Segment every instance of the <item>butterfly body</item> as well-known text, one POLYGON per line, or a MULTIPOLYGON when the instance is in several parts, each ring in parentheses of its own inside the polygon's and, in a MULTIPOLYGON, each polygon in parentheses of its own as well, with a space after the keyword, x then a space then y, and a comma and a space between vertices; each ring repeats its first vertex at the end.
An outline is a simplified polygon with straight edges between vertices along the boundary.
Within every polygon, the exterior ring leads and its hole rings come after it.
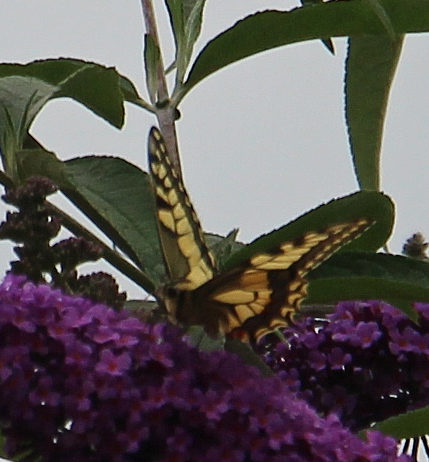
POLYGON ((300 303, 307 295, 306 275, 343 246, 360 235, 373 224, 370 220, 364 218, 345 223, 336 223, 318 231, 310 231, 293 240, 284 242, 270 249, 257 253, 226 272, 219 272, 214 259, 206 244, 200 224, 181 179, 170 163, 162 138, 157 129, 152 128, 149 138, 149 162, 155 198, 159 233, 166 267, 170 281, 158 290, 156 296, 172 321, 184 325, 201 325, 212 338, 219 334, 244 333, 247 338, 257 340, 274 329, 288 325, 300 307, 300 303))

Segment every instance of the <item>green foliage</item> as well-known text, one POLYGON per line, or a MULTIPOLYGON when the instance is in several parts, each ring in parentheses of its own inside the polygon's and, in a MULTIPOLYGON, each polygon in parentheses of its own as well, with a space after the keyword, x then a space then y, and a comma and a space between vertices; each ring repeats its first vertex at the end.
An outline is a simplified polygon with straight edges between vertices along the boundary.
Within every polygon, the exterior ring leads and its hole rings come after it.
POLYGON ((269 376, 273 374, 272 370, 260 359, 250 347, 250 346, 240 341, 236 340, 227 340, 225 346, 225 350, 232 352, 236 354, 242 358, 245 363, 253 366, 259 369, 262 375, 269 376))
POLYGON ((380 155, 384 123, 390 90, 401 52, 404 37, 400 34, 393 39, 388 34, 375 36, 356 36, 349 39, 348 51, 345 74, 345 88, 346 116, 352 156, 357 178, 361 189, 380 190, 380 155))
POLYGON ((113 69, 96 64, 78 60, 61 58, 56 60, 35 61, 26 65, 16 64, 0 64, 0 138, 4 168, 6 173, 15 183, 19 183, 21 179, 17 177, 17 170, 15 154, 22 149, 31 125, 35 117, 47 102, 53 99, 63 97, 69 97, 79 102, 117 128, 122 128, 124 121, 124 101, 139 102, 139 97, 132 83, 113 69))
POLYGON ((429 407, 425 407, 425 408, 414 410, 388 419, 382 422, 375 424, 372 428, 392 436, 397 439, 414 438, 420 436, 429 435, 429 407))
MULTIPOLYGON (((87 157, 63 163, 27 135, 32 121, 48 100, 65 96, 75 99, 116 127, 121 127, 124 120, 124 100, 147 108, 130 81, 111 68, 72 59, 35 61, 25 66, 8 64, 0 66, 0 100, 5 114, 0 125, 5 171, 16 182, 37 174, 47 176, 58 184, 64 194, 95 223, 98 228, 132 261, 141 274, 140 284, 150 292, 165 279, 154 216, 154 207, 147 174, 120 159, 99 157, 87 157)), ((268 11, 249 16, 210 41, 196 59, 185 84, 184 77, 190 62, 194 46, 201 30, 204 0, 166 0, 176 47, 176 84, 171 105, 175 105, 195 84, 222 67, 265 50, 305 40, 346 35, 351 35, 346 74, 346 97, 347 119, 356 172, 362 188, 378 190, 379 186, 379 159, 383 125, 390 87, 401 50, 402 37, 398 33, 429 30, 429 15, 422 1, 412 0, 406 5, 395 0, 318 3, 288 12, 268 11)), ((374 251, 385 244, 393 226, 393 209, 389 198, 375 193, 364 192, 329 203, 308 213, 288 225, 258 239, 244 247, 235 241, 236 232, 225 237, 208 235, 209 243, 223 268, 228 269, 254 253, 274 246, 285 240, 290 240, 311 229, 320 229, 330 223, 351 220, 362 216, 375 219, 376 223, 369 231, 346 247, 346 252, 354 249, 374 251)), ((157 102, 158 68, 162 62, 161 51, 153 36, 147 35, 145 39, 145 65, 148 91, 153 105, 157 102)))
POLYGON ((238 233, 238 229, 234 229, 225 237, 211 233, 206 233, 205 237, 207 244, 214 255, 218 264, 218 265, 221 270, 225 269, 225 264, 232 255, 233 254, 245 246, 243 243, 236 241, 238 233))
POLYGON ((201 31, 203 12, 206 0, 164 0, 167 6, 171 21, 176 48, 175 66, 177 69, 177 82, 182 83, 183 82, 191 57, 194 46, 201 31))
POLYGON ((159 48, 155 43, 153 39, 150 35, 147 34, 145 35, 144 58, 146 78, 146 84, 151 102, 155 105, 157 98, 157 90, 158 84, 157 73, 158 67, 160 64, 160 52, 159 48))
MULTIPOLYGON (((50 59, 26 64, 0 64, 0 145, 4 171, 0 175, 5 186, 18 185, 31 176, 46 176, 55 182, 66 197, 89 218, 114 246, 104 252, 105 258, 152 294, 166 277, 157 231, 151 183, 147 173, 120 158, 89 156, 62 162, 29 134, 31 124, 48 101, 62 97, 72 98, 116 128, 122 128, 125 117, 124 102, 129 102, 149 111, 156 116, 169 148, 176 146, 175 125, 178 104, 198 83, 226 66, 268 50, 308 40, 321 39, 329 46, 328 37, 350 37, 345 73, 346 119, 353 163, 361 192, 334 200, 306 213, 290 223, 245 245, 237 241, 237 231, 233 231, 225 237, 206 232, 206 239, 218 261, 221 270, 231 269, 257 252, 262 252, 311 230, 320 230, 330 224, 365 218, 373 219, 375 223, 370 229, 309 275, 310 289, 308 303, 330 303, 340 300, 365 299, 383 299, 399 307, 414 320, 415 314, 411 305, 414 301, 429 301, 429 263, 403 257, 376 253, 388 240, 394 225, 394 207, 391 199, 380 192, 380 152, 389 93, 402 50, 404 34, 429 31, 429 10, 427 0, 359 0, 323 2, 306 0, 303 7, 288 11, 264 11, 246 17, 208 42, 192 63, 192 54, 201 31, 205 0, 165 0, 175 44, 175 58, 168 70, 162 69, 162 50, 155 36, 146 33, 144 52, 146 82, 150 103, 141 98, 132 82, 112 68, 75 59, 50 59), (161 106, 158 100, 161 80, 175 70, 174 87, 161 106)), ((412 437, 427 433, 427 408, 378 424, 377 428, 397 437, 412 437)), ((77 234, 91 235, 83 226, 64 214, 64 224, 77 234)), ((240 351, 241 345, 228 344, 229 348, 261 368, 252 353, 240 351)), ((204 342, 207 349, 220 347, 196 331, 191 336, 204 342)))
POLYGON ((159 245, 154 218, 153 203, 150 182, 147 174, 128 162, 118 158, 92 156, 71 160, 65 163, 66 173, 72 188, 64 192, 82 211, 88 210, 87 214, 91 219, 95 218, 97 226, 126 254, 133 260, 136 265, 147 273, 150 279, 158 282, 164 278, 160 257, 159 245))
MULTIPOLYGON (((334 45, 331 39, 332 38, 325 38, 321 40, 323 41, 322 42, 329 52, 334 55, 335 53, 334 45)), ((301 0, 301 4, 304 6, 313 6, 322 3, 322 0, 301 0)))
MULTIPOLYGON (((343 2, 330 2, 318 4, 311 7, 298 8, 289 12, 269 11, 253 14, 242 20, 210 41, 199 54, 193 65, 185 85, 186 93, 199 82, 213 73, 230 64, 264 51, 289 44, 314 39, 328 37, 355 36, 385 34, 386 30, 385 21, 381 22, 379 9, 375 10, 373 3, 365 0, 354 0, 343 2)), ((389 19, 396 34, 400 34, 412 32, 429 32, 429 12, 426 0, 384 0, 382 4, 386 15, 389 19)))
POLYGON ((340 300, 355 300, 382 299, 401 309, 411 318, 415 320, 415 314, 411 304, 416 301, 423 302, 429 302, 429 263, 396 255, 362 252, 346 252, 334 255, 330 260, 310 274, 310 291, 307 303, 313 304, 318 303, 331 303, 340 300))
MULTIPOLYGON (((0 99, 4 115, 1 119, 0 131, 5 172, 15 183, 36 174, 47 176, 57 183, 65 195, 94 222, 99 229, 131 260, 141 274, 140 284, 151 292, 165 279, 154 216, 154 207, 147 174, 120 159, 100 157, 87 157, 63 163, 28 135, 31 123, 48 100, 65 96, 75 99, 116 127, 122 127, 124 120, 124 100, 147 108, 130 81, 111 68, 73 59, 39 61, 25 65, 3 64, 0 68, 0 99)), ((346 35, 351 35, 346 72, 346 97, 347 119, 355 168, 362 188, 377 190, 379 186, 379 159, 383 125, 390 87, 401 51, 402 33, 429 30, 429 14, 422 0, 412 0, 406 4, 397 0, 336 2, 318 3, 288 12, 268 11, 249 16, 216 37, 204 47, 192 66, 187 81, 183 84, 195 44, 200 34, 205 1, 200 0, 166 0, 176 47, 176 85, 170 105, 174 106, 196 83, 225 66, 269 49, 305 40, 346 35)), ((223 268, 228 269, 254 253, 274 246, 312 229, 320 229, 330 223, 364 217, 373 218, 377 222, 369 231, 346 247, 346 251, 357 250, 375 251, 386 243, 392 229, 394 212, 390 200, 379 193, 361 193, 331 202, 308 213, 288 225, 258 239, 244 247, 235 241, 235 232, 225 237, 208 235, 209 243, 223 268)), ((158 68, 162 61, 161 51, 154 37, 145 35, 145 65, 148 91, 152 105, 157 103, 158 68)))

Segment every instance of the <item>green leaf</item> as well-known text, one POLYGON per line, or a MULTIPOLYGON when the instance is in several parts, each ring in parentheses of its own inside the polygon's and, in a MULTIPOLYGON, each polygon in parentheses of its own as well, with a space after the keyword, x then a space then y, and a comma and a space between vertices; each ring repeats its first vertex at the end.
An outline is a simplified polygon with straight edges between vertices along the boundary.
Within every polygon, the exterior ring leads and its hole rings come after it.
POLYGON ((185 0, 185 6, 184 10, 185 20, 185 44, 183 54, 178 64, 178 78, 180 82, 184 81, 185 74, 192 55, 193 49, 197 39, 200 34, 201 30, 203 10, 205 5, 205 0, 185 0))
POLYGON ((31 115, 35 115, 46 100, 61 97, 70 97, 81 103, 98 115, 119 129, 124 123, 123 93, 127 94, 128 100, 139 99, 138 95, 133 85, 129 80, 117 73, 114 68, 109 68, 95 63, 79 60, 61 58, 35 61, 25 65, 17 64, 0 64, 0 81, 1 87, 4 92, 2 96, 9 94, 9 98, 1 99, 6 101, 21 113, 30 96, 36 93, 38 103, 33 103, 36 107, 32 108, 31 115), (16 96, 20 101, 11 100, 12 95, 16 96), (12 85, 6 83, 12 79, 12 85))
POLYGON ((33 176, 42 176, 51 179, 58 187, 63 189, 71 186, 67 179, 64 168, 64 163, 57 157, 55 153, 46 150, 42 148, 36 149, 28 149, 16 153, 19 177, 22 182, 33 176))
POLYGON ((59 59, 53 60, 36 61, 25 65, 17 64, 0 64, 0 137, 4 166, 8 175, 16 181, 15 161, 13 157, 17 151, 21 150, 32 122, 38 113, 47 102, 53 99, 63 97, 69 97, 81 103, 99 116, 118 128, 122 127, 124 120, 124 98, 135 103, 141 100, 130 81, 124 77, 119 75, 115 69, 107 68, 97 64, 73 59, 59 59))
POLYGON ((243 360, 245 364, 258 368, 263 376, 272 376, 273 372, 254 351, 249 344, 245 343, 238 340, 226 339, 225 344, 225 350, 236 354, 243 360))
POLYGON ((168 10, 173 30, 176 48, 177 81, 183 82, 196 41, 201 32, 202 16, 205 3, 206 0, 165 0, 168 10))
MULTIPOLYGON (((375 11, 373 3, 366 0, 352 0, 354 1, 328 2, 308 7, 297 8, 289 12, 267 11, 254 14, 242 20, 210 41, 198 56, 191 70, 182 95, 188 91, 204 78, 230 64, 264 51, 289 44, 309 40, 329 37, 386 34, 386 25, 380 20, 379 11, 375 11)), ((412 32, 429 32, 429 9, 427 5, 427 0, 382 0, 380 3, 396 34, 400 34, 412 32)))
POLYGON ((0 143, 3 166, 6 173, 15 183, 19 183, 15 154, 18 151, 22 149, 27 133, 29 127, 37 114, 40 110, 58 89, 56 85, 51 85, 43 81, 17 75, 12 75, 1 78, 1 71, 4 70, 4 66, 0 65, 0 143))
POLYGON ((127 78, 125 76, 119 75, 120 82, 120 89, 123 95, 124 100, 138 105, 141 106, 142 100, 142 99, 139 95, 136 88, 132 82, 127 78))
POLYGON ((205 233, 205 239, 207 244, 211 251, 214 255, 218 266, 221 272, 226 261, 230 258, 232 254, 236 252, 245 246, 245 244, 235 241, 238 233, 238 229, 233 229, 226 237, 211 233, 205 233))
POLYGON ((157 307, 157 302, 150 300, 129 299, 124 302, 124 309, 128 310, 128 311, 137 313, 142 312, 146 313, 149 317, 157 307))
MULTIPOLYGON (((325 38, 321 40, 323 44, 329 52, 333 55, 335 55, 335 50, 334 45, 331 39, 329 38, 325 38)), ((303 6, 308 6, 310 7, 318 4, 322 2, 324 0, 301 0, 302 7, 303 6)))
POLYGON ((395 33, 394 28, 386 11, 381 0, 367 0, 370 6, 371 6, 383 25, 387 33, 393 41, 395 39, 395 33))
POLYGON ((186 330, 186 334, 190 339, 192 344, 200 350, 209 351, 223 350, 224 346, 224 340, 221 335, 214 339, 208 336, 202 326, 195 325, 190 327, 186 330))
POLYGON ((183 0, 165 0, 166 7, 169 15, 176 47, 176 62, 177 58, 178 51, 185 39, 184 34, 184 19, 183 4, 183 0))
POLYGON ((146 79, 146 83, 151 102, 154 104, 157 102, 158 78, 158 69, 160 62, 160 52, 159 48, 155 43, 153 39, 149 34, 145 34, 144 47, 144 59, 146 79))
POLYGON ((406 413, 390 418, 378 423, 371 427, 371 430, 378 430, 397 439, 404 439, 413 438, 429 434, 429 407, 419 409, 410 411, 406 413))
POLYGON ((389 35, 379 35, 377 36, 356 36, 349 39, 348 54, 346 64, 345 92, 346 100, 346 117, 349 135, 349 139, 355 170, 359 185, 363 189, 380 190, 380 154, 385 116, 391 86, 402 49, 403 36, 396 36, 394 41, 389 35))
POLYGON ((331 224, 351 221, 361 218, 375 219, 375 224, 361 236, 343 247, 340 251, 358 250, 363 251, 375 251, 384 245, 391 233, 393 225, 394 207, 389 197, 381 193, 372 191, 362 191, 332 201, 308 212, 286 225, 270 233, 258 238, 233 255, 226 263, 224 268, 229 269, 248 259, 256 253, 268 251, 285 242, 294 240, 309 231, 316 231, 322 229, 331 224))
POLYGON ((76 159, 65 162, 65 173, 73 189, 62 191, 84 212, 89 208, 89 216, 103 232, 143 270, 157 286, 165 277, 164 267, 157 230, 151 184, 149 175, 121 158, 91 156, 76 159))
POLYGON ((14 154, 21 149, 22 145, 21 138, 19 135, 21 129, 20 125, 15 129, 13 121, 13 117, 9 109, 0 102, 0 146, 1 152, 0 152, 3 164, 4 172, 3 172, 12 186, 17 183, 18 177, 18 169, 16 159, 14 154))
POLYGON ((429 302, 429 262, 413 259, 398 255, 368 253, 364 252, 345 252, 333 255, 329 260, 309 274, 310 285, 309 294, 306 303, 312 304, 323 303, 334 303, 341 300, 358 300, 379 299, 390 303, 405 312, 411 319, 416 320, 416 313, 412 306, 412 302, 429 302))
POLYGON ((123 308, 128 311, 129 311, 131 315, 145 322, 151 323, 166 322, 166 315, 163 311, 159 309, 159 304, 154 300, 143 300, 129 299, 124 302, 123 308))

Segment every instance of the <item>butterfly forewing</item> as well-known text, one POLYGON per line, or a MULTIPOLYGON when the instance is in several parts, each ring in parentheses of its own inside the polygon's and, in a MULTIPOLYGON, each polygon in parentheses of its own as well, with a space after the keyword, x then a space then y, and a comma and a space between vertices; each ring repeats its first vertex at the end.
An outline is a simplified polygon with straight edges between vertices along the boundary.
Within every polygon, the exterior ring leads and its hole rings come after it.
POLYGON ((213 277, 215 268, 212 257, 205 243, 200 224, 181 179, 172 166, 167 154, 166 148, 160 133, 155 127, 150 131, 148 151, 149 155, 149 163, 156 203, 156 209, 160 240, 164 255, 165 264, 171 281, 178 290, 192 290, 209 280, 213 277))

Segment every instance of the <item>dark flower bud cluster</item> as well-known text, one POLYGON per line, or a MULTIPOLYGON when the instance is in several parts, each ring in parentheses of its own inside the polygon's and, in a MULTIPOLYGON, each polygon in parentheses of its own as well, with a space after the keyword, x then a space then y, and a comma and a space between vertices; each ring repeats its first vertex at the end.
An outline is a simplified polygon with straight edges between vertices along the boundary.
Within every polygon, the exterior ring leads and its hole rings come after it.
POLYGON ((67 292, 79 295, 84 295, 96 301, 104 302, 116 308, 121 308, 126 297, 125 293, 120 293, 114 279, 104 273, 95 273, 89 276, 79 276, 76 267, 85 262, 98 260, 102 255, 102 248, 97 244, 81 237, 72 237, 51 245, 51 241, 57 236, 61 228, 61 219, 53 214, 45 201, 47 196, 56 192, 58 188, 48 179, 39 177, 29 179, 22 187, 9 191, 3 198, 6 202, 18 207, 19 212, 8 212, 6 221, 0 224, 0 239, 9 239, 19 244, 13 248, 19 260, 11 262, 11 273, 16 274, 21 274, 35 282, 43 282, 47 280, 55 286, 67 292))
POLYGON ((403 246, 402 253, 406 256, 411 257, 409 258, 414 258, 425 261, 429 259, 426 253, 429 245, 422 233, 418 232, 407 239, 403 246))
POLYGON ((44 281, 43 274, 47 272, 56 272, 55 268, 56 260, 54 252, 48 243, 59 233, 61 226, 61 219, 51 216, 45 205, 46 196, 56 192, 57 188, 50 180, 43 178, 31 178, 20 188, 8 191, 3 197, 4 201, 18 207, 19 212, 8 212, 6 219, 0 226, 0 239, 9 239, 19 244, 13 249, 20 260, 11 262, 11 272, 18 274, 24 274, 36 282, 44 281))
POLYGON ((102 257, 102 250, 100 246, 93 242, 87 240, 81 237, 76 238, 71 238, 62 240, 53 246, 53 249, 60 264, 63 272, 69 272, 75 270, 76 266, 85 262, 91 261, 95 261, 102 257))
POLYGON ((43 207, 46 197, 58 191, 58 187, 49 179, 42 177, 33 177, 28 179, 24 185, 16 189, 10 190, 7 192, 3 198, 6 203, 12 204, 23 210, 29 210, 34 211, 36 206, 43 207))
POLYGON ((373 423, 429 404, 429 304, 415 303, 420 318, 416 324, 397 309, 383 302, 371 301, 367 302, 344 302, 339 304, 335 313, 322 323, 313 319, 307 318, 284 331, 285 341, 267 337, 260 347, 266 362, 290 388, 324 415, 335 412, 344 424, 355 431, 369 427, 373 423))
POLYGON ((97 272, 90 275, 80 276, 76 281, 72 283, 72 291, 82 296, 98 302, 103 303, 117 310, 121 309, 126 299, 126 295, 124 292, 120 293, 118 285, 115 280, 110 274, 103 272, 97 272))
POLYGON ((9 275, 0 287, 0 417, 9 455, 13 457, 25 451, 28 459, 49 462, 119 462, 123 461, 196 462, 329 462, 405 462, 408 458, 396 455, 396 441, 377 432, 368 432, 368 442, 359 439, 343 426, 335 415, 323 419, 302 400, 289 393, 279 377, 264 378, 253 368, 244 365, 238 357, 224 351, 200 352, 183 339, 178 329, 167 324, 149 325, 83 298, 69 296, 47 284, 37 285, 20 276, 9 275))

